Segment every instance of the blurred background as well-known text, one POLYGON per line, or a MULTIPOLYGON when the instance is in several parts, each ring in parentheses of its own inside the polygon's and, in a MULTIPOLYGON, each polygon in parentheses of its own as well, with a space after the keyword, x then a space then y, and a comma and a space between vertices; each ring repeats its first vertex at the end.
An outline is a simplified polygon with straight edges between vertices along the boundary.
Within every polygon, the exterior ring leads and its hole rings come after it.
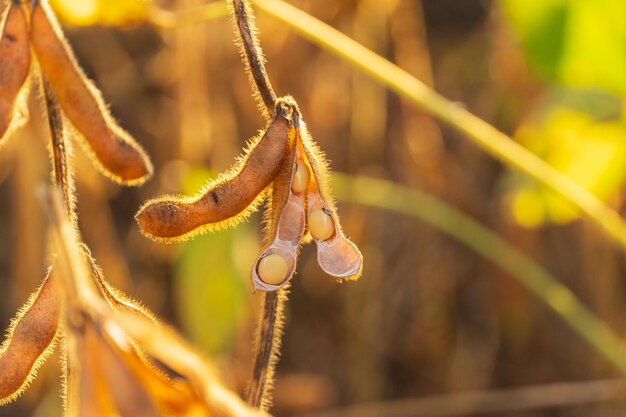
MULTIPOLYGON (((361 247, 365 260, 363 276, 357 283, 338 284, 319 270, 312 244, 303 248, 291 291, 281 359, 276 373, 275 416, 359 416, 359 410, 325 414, 325 410, 366 402, 384 405, 410 399, 415 408, 401 414, 380 411, 379 416, 626 416, 626 386, 615 369, 514 278, 438 230, 415 219, 368 207, 338 201, 344 231, 361 247), (578 401, 569 394, 546 400, 542 384, 563 383, 565 387, 596 380, 605 382, 593 397, 578 401), (516 411, 506 407, 511 401, 498 390, 539 386, 516 411), (494 408, 489 411, 463 401, 459 394, 476 391, 493 394, 494 408)), ((142 188, 118 188, 97 172, 78 145, 75 150, 80 231, 110 281, 172 324, 216 363, 227 385, 243 394, 251 369, 253 336, 260 299, 251 293, 249 270, 261 248, 260 212, 240 227, 175 245, 160 245, 141 236, 132 217, 144 200, 165 193, 193 194, 208 180, 229 167, 249 137, 264 127, 239 57, 228 16, 173 28, 157 27, 154 7, 175 11, 203 5, 203 0, 179 0, 156 4, 126 0, 51 0, 81 65, 99 87, 117 119, 147 150, 156 166, 155 176, 142 188)), ((507 134, 619 210, 623 210, 626 169, 626 5, 623 0, 342 0, 289 1, 392 61, 507 134)), ((293 94, 312 133, 338 172, 381 178, 425 192, 454 205, 545 267, 618 334, 626 334, 626 260, 622 250, 557 196, 502 165, 459 134, 398 97, 335 56, 306 41, 260 11, 257 21, 272 83, 278 94, 293 94)), ((0 324, 3 330, 43 277, 47 266, 45 218, 33 190, 50 179, 47 140, 38 94, 31 94, 30 120, 0 151, 0 324)), ((34 384, 18 401, 0 409, 0 416, 60 416, 58 353, 44 364, 34 384)))

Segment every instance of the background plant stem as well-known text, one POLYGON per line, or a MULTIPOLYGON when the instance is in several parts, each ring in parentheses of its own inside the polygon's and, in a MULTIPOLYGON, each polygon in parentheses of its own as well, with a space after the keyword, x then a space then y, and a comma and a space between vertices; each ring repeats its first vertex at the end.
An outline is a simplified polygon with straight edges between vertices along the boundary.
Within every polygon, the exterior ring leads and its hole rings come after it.
POLYGON ((546 304, 592 347, 597 352, 616 367, 622 374, 626 375, 626 349, 621 338, 591 311, 564 285, 529 257, 510 245, 500 237, 454 207, 432 196, 413 189, 386 181, 363 177, 341 175, 334 173, 333 191, 340 200, 376 207, 417 218, 430 224, 462 243, 506 271, 521 284, 546 304))
POLYGON ((451 102, 405 71, 332 27, 301 10, 281 0, 256 0, 254 5, 293 29, 307 39, 345 60, 407 99, 461 132, 483 149, 509 166, 515 168, 550 188, 571 202, 626 250, 626 223, 617 213, 585 189, 515 142, 509 137, 462 107, 457 103, 451 102))

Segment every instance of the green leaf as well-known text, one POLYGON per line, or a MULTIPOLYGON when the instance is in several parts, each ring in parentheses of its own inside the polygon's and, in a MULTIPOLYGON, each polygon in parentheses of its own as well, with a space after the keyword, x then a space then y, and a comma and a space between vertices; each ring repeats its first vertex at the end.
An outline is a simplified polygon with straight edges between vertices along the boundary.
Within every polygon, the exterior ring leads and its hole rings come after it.
POLYGON ((593 88, 605 90, 626 97, 626 16, 626 2, 622 0, 546 0, 538 1, 516 0, 501 0, 504 14, 521 44, 531 69, 541 77, 548 81, 571 87, 593 88))
MULTIPOLYGON (((234 229, 225 230, 218 233, 200 236, 184 243, 175 268, 174 290, 178 308, 178 316, 186 333, 204 350, 212 354, 223 354, 230 350, 237 331, 248 317, 251 288, 249 275, 252 263, 259 251, 258 244, 258 234, 250 224, 243 224, 234 229)), ((211 177, 211 172, 204 169, 192 169, 184 181, 183 190, 184 194, 194 194, 211 177)))
MULTIPOLYGON (((542 119, 532 118, 520 126, 515 136, 520 143, 541 157, 552 166, 585 188, 603 201, 610 201, 622 187, 626 179, 626 122, 622 119, 596 120, 591 116, 574 108, 564 106, 563 103, 554 103, 543 115, 542 119)), ((508 199, 514 220, 527 227, 535 227, 547 222, 566 223, 578 218, 581 213, 560 196, 535 182, 515 176, 509 184, 508 199)))

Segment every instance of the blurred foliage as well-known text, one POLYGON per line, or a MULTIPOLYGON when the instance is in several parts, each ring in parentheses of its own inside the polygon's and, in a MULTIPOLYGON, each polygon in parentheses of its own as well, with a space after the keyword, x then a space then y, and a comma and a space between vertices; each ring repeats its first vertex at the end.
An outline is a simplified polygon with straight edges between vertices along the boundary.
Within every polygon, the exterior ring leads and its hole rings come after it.
MULTIPOLYGON (((612 202, 626 181, 626 114, 624 110, 626 92, 626 2, 619 0, 582 1, 576 0, 550 0, 535 2, 516 0, 502 0, 504 12, 523 48, 529 66, 539 78, 548 83, 546 92, 536 100, 540 103, 520 125, 514 137, 523 145, 604 201, 612 202)), ((508 183, 508 197, 513 218, 522 225, 534 228, 546 222, 567 223, 578 217, 579 212, 561 197, 544 187, 519 176, 514 176, 508 183)))
POLYGON ((626 33, 626 3, 622 0, 598 0, 592 1, 570 0, 546 0, 540 1, 502 0, 504 11, 521 42, 531 68, 547 80, 571 87, 594 88, 611 92, 626 97, 626 33))
MULTIPOLYGON (((197 237, 183 244, 175 265, 174 282, 179 317, 187 333, 201 347, 212 354, 226 354, 232 349, 236 330, 244 324, 248 316, 248 295, 251 290, 249 275, 250 266, 241 260, 253 259, 259 248, 257 234, 252 232, 253 227, 247 221, 236 228, 230 228, 221 232, 197 237)), ((215 175, 210 170, 199 168, 192 168, 182 182, 181 192, 185 195, 195 195, 202 186, 215 175)))
POLYGON ((50 0, 51 5, 57 14, 59 18, 64 24, 76 26, 108 25, 117 26, 125 26, 139 23, 147 19, 149 7, 149 0, 50 0))
MULTIPOLYGON (((518 141, 560 171, 564 173, 605 201, 611 201, 620 190, 626 179, 626 120, 621 117, 595 120, 591 110, 587 112, 570 107, 568 103, 551 101, 548 105, 533 114, 534 118, 519 127, 515 136, 518 141)), ((516 181, 510 199, 513 216, 521 225, 535 227, 546 221, 561 223, 570 222, 578 216, 578 211, 561 197, 537 184, 515 175, 516 181)))

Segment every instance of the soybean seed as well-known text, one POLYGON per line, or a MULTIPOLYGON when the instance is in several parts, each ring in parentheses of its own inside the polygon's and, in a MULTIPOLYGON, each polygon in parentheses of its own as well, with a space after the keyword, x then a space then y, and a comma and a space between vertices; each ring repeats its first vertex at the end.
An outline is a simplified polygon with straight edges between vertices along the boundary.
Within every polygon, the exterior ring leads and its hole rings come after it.
POLYGON ((310 214, 308 221, 309 230, 314 239, 323 241, 331 237, 335 232, 335 227, 334 222, 331 216, 323 209, 317 209, 310 214))
POLYGON ((269 254, 260 260, 257 269, 259 278, 264 282, 270 285, 279 285, 287 278, 288 268, 287 262, 279 255, 275 254, 269 254))
POLYGON ((308 187, 311 177, 309 169, 303 161, 298 160, 295 167, 295 171, 291 186, 292 191, 298 193, 304 192, 308 187))

